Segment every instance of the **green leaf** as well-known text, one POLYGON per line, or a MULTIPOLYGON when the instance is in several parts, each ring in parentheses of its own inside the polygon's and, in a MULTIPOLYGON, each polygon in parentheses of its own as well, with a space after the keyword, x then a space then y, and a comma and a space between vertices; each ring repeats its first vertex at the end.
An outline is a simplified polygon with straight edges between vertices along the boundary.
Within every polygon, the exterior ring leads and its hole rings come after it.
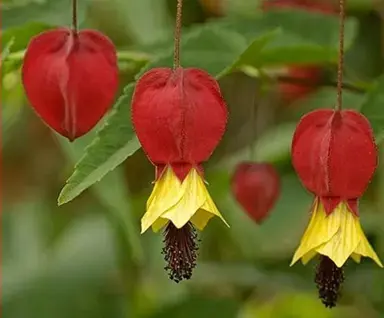
POLYGON ((96 139, 86 148, 84 155, 75 166, 75 170, 60 193, 58 200, 59 205, 66 203, 72 200, 93 184, 99 181, 110 171, 119 165, 129 156, 139 149, 140 145, 131 126, 129 107, 134 87, 134 84, 130 84, 126 88, 123 95, 118 100, 113 111, 107 118, 103 127, 98 131, 96 139))
MULTIPOLYGON (((138 222, 134 218, 133 213, 130 213, 131 205, 127 195, 128 191, 123 172, 117 168, 106 176, 101 182, 96 183, 92 189, 100 201, 104 206, 108 216, 110 216, 113 224, 118 230, 121 230, 127 249, 130 249, 132 258, 135 262, 140 263, 143 258, 143 250, 142 252, 139 236, 138 222)), ((85 138, 81 138, 70 144, 65 138, 58 137, 58 141, 60 145, 70 162, 74 164, 83 156, 84 149, 88 145, 90 140, 94 137, 94 134, 86 134, 85 138)))
POLYGON ((373 87, 369 92, 366 97, 361 107, 361 112, 367 117, 371 124, 376 136, 377 142, 381 141, 384 137, 384 106, 383 108, 384 102, 384 76, 381 76, 373 87))
POLYGON ((240 55, 234 63, 225 69, 217 75, 217 78, 220 78, 232 72, 245 66, 253 66, 257 65, 257 62, 255 64, 255 59, 257 60, 257 57, 265 46, 276 37, 280 32, 281 34, 281 29, 276 29, 261 35, 253 40, 245 51, 240 54, 240 55))
MULTIPOLYGON (((253 67, 284 65, 290 63, 296 63, 300 64, 336 62, 338 54, 338 21, 337 17, 308 12, 299 10, 280 10, 264 13, 260 18, 244 19, 230 22, 226 26, 242 34, 248 39, 252 39, 261 32, 267 32, 279 28, 283 31, 268 43, 258 55, 254 57, 253 67)), ((345 30, 345 46, 348 48, 352 43, 357 31, 357 24, 355 20, 351 18, 346 21, 345 30)))
POLYGON ((1 65, 5 61, 9 54, 11 49, 14 44, 15 40, 13 36, 12 38, 8 39, 10 40, 6 42, 6 44, 1 53, 1 65))
MULTIPOLYGON (((300 11, 285 11, 279 12, 272 12, 255 17, 241 20, 225 19, 194 28, 185 33, 181 46, 182 55, 181 64, 185 67, 196 67, 201 68, 218 77, 225 75, 243 65, 247 65, 259 68, 273 66, 282 66, 292 63, 298 64, 319 63, 323 64, 337 61, 338 52, 338 20, 334 17, 300 11), (322 28, 317 27, 322 24, 322 28)), ((150 63, 138 76, 142 75, 148 69, 160 66, 172 66, 173 53, 170 47, 167 53, 150 63)), ((356 20, 348 19, 345 30, 345 45, 349 48, 356 33, 356 20)))
MULTIPOLYGON (((239 33, 228 30, 223 30, 217 26, 213 25, 207 25, 192 30, 186 34, 181 43, 181 63, 183 67, 199 67, 214 75, 218 75, 226 68, 234 63, 243 51, 247 49, 247 40, 239 33)), ((149 69, 156 67, 171 67, 173 63, 173 52, 171 47, 166 54, 156 59, 145 67, 137 76, 137 79, 149 69)))
MULTIPOLYGON (((22 6, 15 6, 2 8, 2 28, 5 29, 12 27, 23 25, 27 22, 39 22, 52 25, 69 26, 71 23, 72 0, 48 0, 41 3, 32 2, 22 6)), ((89 3, 89 0, 78 1, 78 23, 81 24, 85 17, 86 9, 89 3)))

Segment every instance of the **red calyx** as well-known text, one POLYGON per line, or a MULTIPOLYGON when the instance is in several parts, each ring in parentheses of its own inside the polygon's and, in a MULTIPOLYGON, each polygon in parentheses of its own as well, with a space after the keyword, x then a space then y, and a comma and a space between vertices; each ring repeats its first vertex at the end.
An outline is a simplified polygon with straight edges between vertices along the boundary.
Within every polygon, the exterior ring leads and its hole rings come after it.
POLYGON ((201 171, 200 164, 208 159, 224 134, 227 121, 227 110, 226 105, 221 95, 218 83, 205 71, 194 68, 178 68, 174 70, 167 68, 154 68, 144 74, 137 83, 132 101, 132 121, 139 140, 145 152, 153 164, 160 167, 171 164, 174 171, 180 180, 183 180, 192 167, 196 167, 201 171))
POLYGON ((352 110, 335 111, 330 109, 320 109, 309 113, 302 117, 295 131, 291 147, 293 165, 304 186, 322 200, 329 214, 340 201, 344 200, 348 202, 352 210, 357 214, 357 205, 353 201, 362 196, 370 181, 378 164, 377 151, 372 130, 369 121, 361 114, 352 110))
POLYGON ((247 213, 256 223, 261 224, 264 219, 268 216, 276 201, 280 193, 280 179, 278 174, 274 167, 270 164, 266 163, 242 162, 236 168, 231 180, 231 189, 235 198, 247 213))
POLYGON ((33 38, 29 44, 25 55, 22 70, 22 78, 25 91, 29 101, 34 109, 47 125, 71 141, 83 135, 92 129, 111 107, 118 88, 118 70, 116 52, 113 44, 105 35, 93 30, 83 30, 77 33, 71 29, 61 28, 41 33, 33 38))

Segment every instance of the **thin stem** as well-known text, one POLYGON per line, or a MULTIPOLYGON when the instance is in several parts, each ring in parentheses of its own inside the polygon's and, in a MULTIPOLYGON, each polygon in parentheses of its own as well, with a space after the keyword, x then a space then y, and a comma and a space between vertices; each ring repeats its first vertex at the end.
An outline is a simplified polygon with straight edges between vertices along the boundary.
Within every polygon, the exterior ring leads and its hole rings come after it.
POLYGON ((339 55, 338 65, 337 80, 337 99, 336 110, 339 111, 342 109, 342 100, 343 78, 344 56, 344 37, 345 15, 345 0, 339 0, 339 55))
POLYGON ((175 28, 174 39, 174 61, 173 65, 174 69, 180 67, 180 44, 181 38, 182 18, 182 12, 183 0, 177 0, 176 22, 175 28))
POLYGON ((72 28, 75 33, 79 32, 78 31, 78 24, 77 7, 77 0, 72 0, 72 28))
POLYGON ((258 126, 257 123, 257 113, 256 106, 258 109, 259 105, 257 105, 257 97, 259 97, 259 94, 258 94, 260 90, 258 85, 261 85, 259 79, 255 79, 257 84, 255 90, 253 102, 251 108, 250 116, 251 130, 251 141, 249 149, 250 153, 250 161, 254 161, 256 158, 256 143, 258 126))

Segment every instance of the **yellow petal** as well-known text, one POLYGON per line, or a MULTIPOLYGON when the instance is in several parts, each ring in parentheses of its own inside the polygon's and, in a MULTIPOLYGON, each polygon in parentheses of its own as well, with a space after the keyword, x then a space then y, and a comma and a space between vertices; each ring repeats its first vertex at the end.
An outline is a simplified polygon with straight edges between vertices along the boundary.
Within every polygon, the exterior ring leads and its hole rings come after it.
POLYGON ((361 259, 361 255, 354 253, 351 255, 351 257, 356 263, 360 263, 361 259))
MULTIPOLYGON (((374 260, 379 267, 383 267, 382 263, 373 249, 365 236, 360 224, 360 222, 357 226, 360 233, 361 240, 354 251, 354 254, 359 256, 359 258, 361 258, 361 256, 366 257, 368 257, 374 260)), ((354 258, 355 261, 359 263, 360 259, 354 258)))
POLYGON ((168 167, 161 178, 156 183, 154 189, 147 203, 147 211, 142 219, 142 233, 152 226, 153 231, 159 231, 169 220, 178 228, 182 228, 189 220, 200 230, 204 228, 212 216, 218 216, 227 224, 213 202, 205 186, 204 181, 198 173, 196 169, 192 169, 182 183, 178 179, 171 168, 168 167))
POLYGON ((199 230, 202 230, 207 224, 210 218, 214 216, 218 216, 225 224, 225 225, 229 227, 229 225, 225 220, 217 208, 215 204, 210 196, 208 191, 205 185, 206 182, 200 178, 201 183, 201 187, 203 190, 206 200, 204 204, 197 212, 192 218, 191 221, 199 230))
POLYGON ((165 212, 162 217, 171 220, 174 225, 179 229, 187 223, 190 219, 195 226, 201 230, 205 227, 211 217, 217 215, 227 224, 213 202, 205 186, 204 181, 195 169, 192 169, 182 184, 183 197, 180 201, 165 212))
POLYGON ((300 245, 295 254, 291 265, 295 263, 298 259, 302 258, 302 262, 305 264, 314 256, 318 253, 329 257, 338 267, 342 267, 348 258, 352 257, 356 262, 360 262, 361 256, 369 257, 373 259, 379 266, 383 267, 377 255, 372 248, 366 238, 361 228, 360 221, 349 209, 348 205, 342 201, 329 216, 326 216, 323 205, 319 202, 317 202, 308 228, 304 235, 300 245))
POLYGON ((306 265, 311 259, 317 255, 317 252, 314 250, 312 250, 310 251, 304 255, 301 259, 303 265, 306 265))
POLYGON ((153 223, 151 227, 153 231, 154 232, 156 233, 162 229, 169 221, 170 220, 166 219, 159 217, 161 218, 159 218, 153 223))
POLYGON ((339 223, 337 218, 327 218, 323 205, 322 205, 317 198, 313 206, 313 210, 309 224, 301 240, 300 244, 293 257, 291 264, 291 266, 295 263, 301 258, 303 258, 303 262, 307 262, 316 254, 312 253, 316 250, 316 248, 329 241, 337 232, 339 228, 339 223))
POLYGON ((167 167, 160 179, 156 181, 154 188, 147 203, 147 211, 143 217, 141 221, 141 226, 142 230, 141 233, 145 232, 161 215, 171 207, 177 204, 182 198, 183 194, 180 190, 181 186, 181 182, 176 176, 171 168, 167 167))
POLYGON ((328 256, 338 267, 342 267, 346 260, 350 257, 362 238, 361 234, 358 230, 359 222, 359 218, 354 215, 349 209, 346 203, 341 202, 327 218, 327 223, 332 221, 340 226, 336 234, 327 242, 315 249, 320 254, 328 256))

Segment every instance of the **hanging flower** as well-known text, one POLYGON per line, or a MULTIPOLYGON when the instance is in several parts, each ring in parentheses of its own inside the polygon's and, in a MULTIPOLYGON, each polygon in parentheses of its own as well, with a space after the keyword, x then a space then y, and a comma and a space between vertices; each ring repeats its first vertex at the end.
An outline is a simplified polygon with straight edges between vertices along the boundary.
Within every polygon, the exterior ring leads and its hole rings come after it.
POLYGON ((194 68, 183 68, 179 67, 174 70, 167 68, 155 68, 145 73, 137 83, 132 101, 132 121, 140 142, 149 159, 156 166, 156 178, 154 188, 147 204, 146 212, 141 221, 142 233, 150 227, 156 232, 165 227, 164 236, 165 247, 163 252, 168 263, 167 268, 171 279, 177 282, 191 277, 192 271, 196 264, 197 250, 197 237, 195 228, 202 231, 211 217, 218 216, 227 224, 213 202, 205 186, 202 163, 208 159, 224 134, 227 120, 227 111, 225 103, 221 95, 219 85, 209 74, 202 70, 194 68))
POLYGON ((251 219, 260 224, 264 221, 271 211, 280 194, 280 177, 273 165, 263 162, 242 162, 236 166, 236 168, 231 179, 231 189, 234 196, 237 201, 247 213, 251 219))
POLYGON ((321 258, 317 271, 316 278, 320 296, 324 304, 329 307, 335 306, 344 277, 342 268, 349 257, 359 263, 362 256, 372 258, 381 268, 383 266, 364 234, 359 222, 358 202, 370 181, 377 166, 377 151, 372 130, 368 121, 362 114, 351 110, 336 111, 327 109, 322 109, 311 112, 303 117, 297 127, 292 142, 292 159, 293 165, 303 185, 316 196, 312 209, 311 219, 292 261, 292 265, 300 259, 306 265, 315 255, 320 254, 321 258))
POLYGON ((65 28, 61 28, 54 30, 46 31, 34 37, 29 44, 24 58, 22 70, 22 79, 24 88, 29 101, 36 112, 48 126, 71 141, 85 134, 93 128, 111 107, 118 88, 118 72, 117 59, 114 45, 106 36, 94 30, 83 30, 79 32, 65 28))

